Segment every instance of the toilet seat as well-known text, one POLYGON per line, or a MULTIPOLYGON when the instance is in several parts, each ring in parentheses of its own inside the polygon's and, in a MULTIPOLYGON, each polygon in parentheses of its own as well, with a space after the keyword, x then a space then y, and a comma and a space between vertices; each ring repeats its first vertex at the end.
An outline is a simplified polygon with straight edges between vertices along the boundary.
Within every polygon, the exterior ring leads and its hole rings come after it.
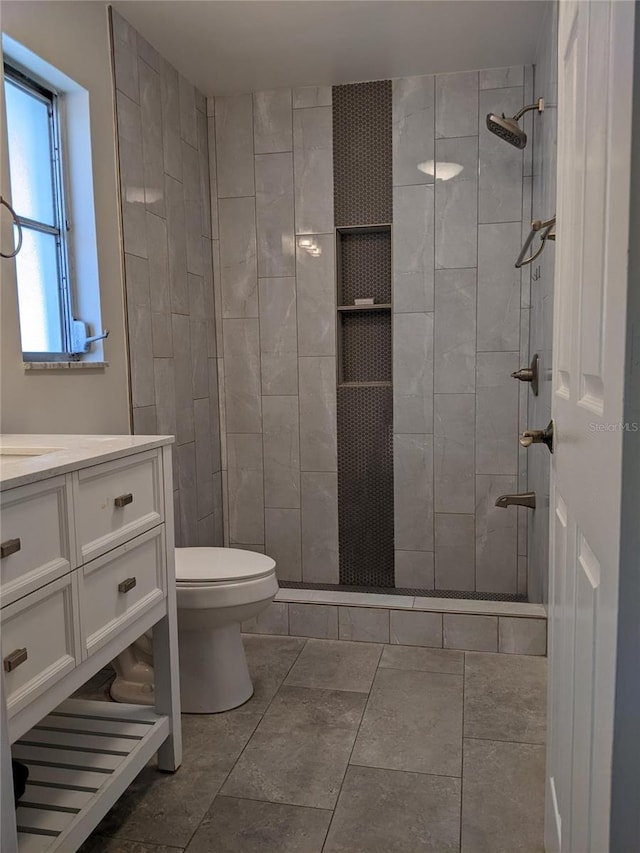
POLYGON ((272 575, 276 565, 274 560, 260 553, 232 548, 208 547, 175 548, 176 586, 209 586, 219 584, 233 584, 239 582, 258 580, 272 575))

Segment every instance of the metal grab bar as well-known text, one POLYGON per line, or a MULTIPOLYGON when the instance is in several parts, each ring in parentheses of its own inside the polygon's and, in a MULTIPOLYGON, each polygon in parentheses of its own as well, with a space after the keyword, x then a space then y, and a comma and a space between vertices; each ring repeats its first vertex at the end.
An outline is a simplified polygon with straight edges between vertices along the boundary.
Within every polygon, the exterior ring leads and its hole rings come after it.
POLYGON ((532 221, 531 230, 527 238, 515 263, 517 269, 534 261, 543 251, 547 240, 555 240, 556 235, 552 230, 556 222, 555 216, 550 219, 545 221, 539 220, 532 221), (527 252, 536 236, 541 231, 541 243, 538 249, 530 257, 525 257, 527 252))
POLYGON ((9 211, 14 221, 14 223, 18 230, 18 240, 17 245, 12 253, 7 254, 0 251, 0 257, 7 259, 13 258, 18 254, 22 247, 23 238, 22 227, 17 215, 12 206, 0 195, 0 205, 4 205, 9 211))

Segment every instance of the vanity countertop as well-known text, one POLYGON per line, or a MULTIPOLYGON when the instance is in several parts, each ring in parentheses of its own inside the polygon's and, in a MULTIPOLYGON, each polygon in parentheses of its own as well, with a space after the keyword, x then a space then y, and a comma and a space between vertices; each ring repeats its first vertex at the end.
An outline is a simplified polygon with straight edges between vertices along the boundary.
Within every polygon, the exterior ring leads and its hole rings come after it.
POLYGON ((0 491, 35 482, 131 454, 173 443, 174 436, 108 435, 4 434, 0 438, 0 491))

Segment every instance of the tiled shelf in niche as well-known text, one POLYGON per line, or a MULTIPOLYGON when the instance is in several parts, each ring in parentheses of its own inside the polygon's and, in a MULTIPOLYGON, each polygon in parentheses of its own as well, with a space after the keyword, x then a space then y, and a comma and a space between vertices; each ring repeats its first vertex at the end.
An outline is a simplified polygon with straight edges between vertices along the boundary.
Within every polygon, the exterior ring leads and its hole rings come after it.
POLYGON ((392 380, 391 245, 391 224, 385 224, 336 228, 336 233, 338 337, 338 385, 345 386, 369 385, 373 384, 390 385, 392 380), (374 299, 374 304, 356 305, 356 299, 374 299))
POLYGON ((338 312, 355 312, 364 311, 387 310, 391 310, 391 304, 372 304, 370 305, 342 305, 337 307, 338 312))

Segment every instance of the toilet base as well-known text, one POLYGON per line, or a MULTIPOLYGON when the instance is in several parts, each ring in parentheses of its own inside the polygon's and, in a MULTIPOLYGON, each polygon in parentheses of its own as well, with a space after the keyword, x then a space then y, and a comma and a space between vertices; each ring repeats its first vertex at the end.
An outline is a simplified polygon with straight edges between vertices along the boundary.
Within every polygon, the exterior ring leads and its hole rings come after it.
POLYGON ((179 630, 180 685, 182 713, 218 713, 235 708, 249 700, 253 694, 253 685, 250 678, 239 623, 235 622, 217 627, 209 626, 200 630, 179 630))

